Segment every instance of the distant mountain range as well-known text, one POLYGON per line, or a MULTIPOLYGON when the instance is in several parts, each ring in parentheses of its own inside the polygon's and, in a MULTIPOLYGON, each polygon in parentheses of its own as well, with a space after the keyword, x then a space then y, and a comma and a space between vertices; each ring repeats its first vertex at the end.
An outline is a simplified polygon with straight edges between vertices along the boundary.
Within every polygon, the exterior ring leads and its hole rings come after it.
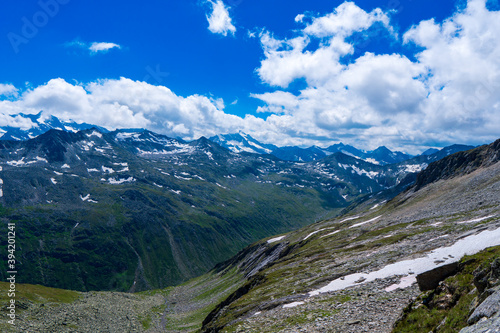
POLYGON ((54 116, 45 116, 42 111, 37 114, 23 114, 23 113, 11 115, 4 115, 15 119, 23 118, 21 119, 31 122, 32 127, 28 129, 23 129, 18 127, 6 126, 0 126, 0 140, 9 140, 22 141, 35 138, 51 129, 54 129, 71 132, 75 132, 92 128, 97 128, 102 132, 107 132, 106 129, 98 126, 85 123, 79 123, 72 121, 63 121, 54 116))
MULTIPOLYGON (((241 132, 239 133, 213 136, 209 139, 234 152, 244 152, 260 154, 270 154, 287 161, 303 162, 307 162, 320 160, 334 153, 342 153, 373 164, 380 165, 385 165, 403 162, 416 157, 405 153, 397 151, 393 152, 386 147, 382 146, 372 151, 363 151, 352 146, 341 143, 324 148, 313 146, 306 148, 302 148, 295 146, 278 147, 273 145, 261 143, 247 134, 241 132)), ((449 155, 451 151, 455 152, 474 148, 474 146, 460 145, 456 145, 445 155, 449 155)), ((439 152, 438 149, 431 148, 427 150, 419 156, 430 156, 439 152)))
MULTIPOLYGON (((384 146, 382 146, 372 151, 364 151, 352 146, 340 143, 324 148, 313 146, 306 148, 302 148, 295 146, 289 146, 281 147, 271 144, 262 143, 245 133, 241 132, 232 134, 222 134, 214 136, 208 139, 236 153, 270 154, 281 159, 286 161, 303 162, 318 161, 332 154, 339 152, 376 165, 385 165, 403 162, 416 157, 405 153, 397 151, 392 151, 384 146)), ((42 111, 37 114, 23 114, 9 115, 13 118, 22 118, 32 123, 32 127, 28 129, 24 129, 10 126, 0 126, 0 140, 11 140, 22 141, 35 138, 51 129, 55 129, 70 132, 75 132, 92 128, 96 128, 103 133, 108 133, 107 129, 95 125, 84 123, 79 123, 72 121, 63 121, 54 116, 45 116, 42 111)), ((460 145, 452 148, 451 153, 458 151, 472 149, 473 146, 460 145)), ((419 156, 430 156, 440 151, 431 147, 419 156)), ((445 156, 450 154, 440 154, 445 156)))

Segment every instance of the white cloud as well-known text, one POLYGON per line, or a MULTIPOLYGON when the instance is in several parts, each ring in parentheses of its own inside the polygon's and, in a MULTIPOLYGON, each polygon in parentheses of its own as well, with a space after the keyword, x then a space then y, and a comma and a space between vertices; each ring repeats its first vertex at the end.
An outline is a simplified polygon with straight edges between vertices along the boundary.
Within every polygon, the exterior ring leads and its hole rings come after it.
POLYGON ((122 78, 118 80, 102 80, 83 85, 71 84, 62 79, 52 79, 48 83, 26 91, 14 101, 0 101, 0 108, 6 113, 13 114, 22 112, 27 113, 37 113, 41 110, 47 113, 66 120, 72 119, 86 122, 110 128, 147 128, 156 132, 174 136, 179 136, 189 139, 197 138, 203 135, 208 136, 240 129, 245 131, 245 119, 224 113, 224 103, 219 99, 211 99, 205 96, 193 95, 185 97, 179 96, 166 87, 151 85, 145 82, 122 78))
POLYGON ((114 48, 121 49, 121 47, 119 44, 108 42, 91 42, 93 43, 84 42, 80 40, 74 40, 74 41, 66 43, 65 46, 68 47, 74 47, 84 49, 90 51, 90 54, 103 53, 105 53, 114 48))
MULTIPOLYGON (((340 62, 342 57, 353 53, 355 47, 344 40, 355 32, 361 32, 368 29, 376 23, 380 23, 392 34, 392 29, 389 24, 389 16, 379 9, 375 9, 371 12, 367 13, 352 2, 345 2, 336 8, 334 12, 320 17, 312 18, 312 22, 306 25, 299 36, 290 39, 280 40, 273 37, 271 33, 264 31, 260 34, 261 43, 264 51, 265 57, 257 71, 261 79, 268 84, 285 88, 296 79, 302 78, 306 79, 307 83, 315 86, 323 84, 331 77, 339 74, 343 68, 340 62), (312 51, 307 49, 313 39, 317 39, 321 46, 312 51)), ((295 22, 304 22, 305 15, 301 14, 296 17, 295 22)))
POLYGON ((216 2, 208 1, 208 2, 212 7, 212 12, 207 17, 209 25, 208 29, 213 33, 218 34, 225 36, 229 33, 234 35, 236 31, 236 27, 232 24, 232 20, 229 14, 228 8, 224 4, 221 0, 216 0, 216 2))
POLYGON ((10 84, 0 84, 0 96, 17 96, 17 89, 14 85, 10 84))
POLYGON ((500 138, 500 96, 496 93, 500 87, 500 22, 500 12, 487 10, 484 0, 470 0, 466 8, 441 23, 431 20, 422 22, 405 33, 401 42, 390 25, 390 15, 378 9, 368 13, 349 1, 337 7, 333 13, 317 17, 297 16, 304 28, 295 32, 295 37, 280 40, 267 31, 261 32, 260 39, 265 57, 257 71, 263 82, 283 89, 273 92, 251 95, 267 103, 257 111, 274 113, 265 120, 276 130, 294 137, 300 137, 309 142, 315 138, 338 138, 349 143, 370 149, 382 144, 395 148, 416 152, 425 145, 448 144, 461 142, 476 144, 488 142, 500 138), (394 40, 408 45, 414 43, 423 49, 413 61, 400 54, 373 54, 368 52, 347 63, 342 61, 343 57, 354 54, 356 42, 347 42, 352 35, 369 29, 376 24, 381 25, 394 40), (307 86, 296 94, 286 90, 295 79, 305 79, 307 86))
POLYGON ((100 52, 106 52, 114 48, 116 48, 120 49, 122 47, 119 45, 114 43, 104 42, 94 42, 90 45, 89 49, 90 51, 95 53, 100 52))
POLYGON ((33 127, 33 122, 29 119, 24 118, 20 116, 14 116, 6 114, 0 113, 0 125, 1 127, 8 126, 17 128, 21 128, 23 130, 27 130, 33 127))

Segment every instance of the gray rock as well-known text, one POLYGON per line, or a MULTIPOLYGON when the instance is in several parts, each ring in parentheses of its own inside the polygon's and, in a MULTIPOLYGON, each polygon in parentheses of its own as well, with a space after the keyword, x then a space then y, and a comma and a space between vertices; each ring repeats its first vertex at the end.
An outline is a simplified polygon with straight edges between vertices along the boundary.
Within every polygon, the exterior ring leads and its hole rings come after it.
POLYGON ((500 333, 500 314, 498 313, 489 319, 485 319, 481 320, 474 325, 464 328, 459 332, 462 333, 500 333))
POLYGON ((468 320, 469 325, 473 324, 479 321, 482 317, 490 318, 494 315, 500 312, 500 291, 498 290, 485 299, 474 311, 468 320))

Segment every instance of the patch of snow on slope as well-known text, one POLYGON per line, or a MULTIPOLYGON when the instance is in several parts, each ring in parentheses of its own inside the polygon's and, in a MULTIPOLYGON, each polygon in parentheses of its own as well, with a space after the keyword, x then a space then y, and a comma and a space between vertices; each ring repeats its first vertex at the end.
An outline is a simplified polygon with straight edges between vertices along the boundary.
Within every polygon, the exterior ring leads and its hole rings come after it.
POLYGON ((326 235, 321 236, 320 238, 322 238, 326 237, 331 236, 340 232, 342 230, 339 230, 335 231, 326 235))
POLYGON ((60 168, 69 168, 71 167, 67 164, 65 164, 60 168))
POLYGON ((112 168, 107 168, 109 167, 102 166, 102 170, 103 172, 111 174, 115 172, 112 168))
POLYGON ((375 178, 378 174, 379 176, 379 172, 371 171, 367 171, 359 168, 355 166, 351 166, 354 171, 360 176, 365 175, 371 179, 375 178))
POLYGON ((130 177, 126 179, 122 178, 117 179, 113 178, 110 178, 107 180, 109 184, 115 185, 119 185, 119 184, 135 182, 136 180, 135 178, 131 177, 130 177))
POLYGON ((273 238, 268 240, 267 242, 268 244, 276 242, 281 240, 285 238, 287 236, 281 236, 279 237, 273 238))
POLYGON ((358 227, 365 224, 372 222, 378 219, 383 216, 379 216, 377 217, 376 217, 367 221, 361 222, 353 225, 349 227, 350 229, 353 228, 358 227))
POLYGON ((101 133, 97 131, 93 131, 92 133, 86 135, 89 137, 95 136, 101 138, 102 138, 102 134, 101 133))
POLYGON ((425 257, 397 262, 386 266, 379 270, 368 273, 355 273, 332 281, 326 286, 309 293, 310 297, 323 293, 340 290, 364 283, 397 275, 402 275, 406 276, 411 272, 415 275, 417 275, 433 269, 459 260, 465 255, 471 255, 479 252, 488 247, 500 245, 500 228, 493 230, 487 230, 480 233, 463 238, 459 240, 452 245, 447 247, 438 248, 428 253, 425 257), (443 257, 448 259, 442 263, 443 257))
POLYGON ((37 162, 38 161, 42 161, 43 162, 48 163, 48 160, 44 158, 37 156, 36 157, 37 162))
POLYGON ((354 220, 360 218, 360 216, 354 216, 352 217, 346 218, 340 221, 340 223, 346 222, 347 221, 354 220))
POLYGON ((187 180, 192 180, 192 178, 187 177, 183 177, 176 175, 174 175, 174 177, 180 180, 184 180, 189 181, 187 180))
POLYGON ((283 305, 283 308, 291 308, 304 304, 304 302, 302 301, 298 301, 300 302, 294 302, 287 304, 283 305))
POLYGON ((484 220, 486 220, 495 216, 496 215, 489 215, 491 216, 486 216, 484 217, 471 220, 466 221, 456 222, 458 224, 462 224, 473 223, 480 222, 484 220))
POLYGON ((56 185, 57 184, 57 180, 56 182, 55 178, 52 178, 50 179, 53 184, 56 185))
POLYGON ((326 228, 320 229, 316 231, 312 232, 306 236, 303 240, 306 240, 315 234, 320 232, 326 230, 334 229, 336 227, 329 227, 331 228, 326 228))
POLYGON ((372 158, 367 158, 363 160, 365 161, 372 164, 379 165, 381 164, 376 160, 372 158))
POLYGON ((84 198, 81 194, 80 197, 82 201, 86 201, 90 199, 90 194, 87 194, 84 198))
POLYGON ((424 163, 423 164, 411 165, 406 165, 405 167, 405 171, 411 173, 416 173, 421 171, 427 168, 428 164, 424 163))
POLYGON ((210 160, 214 160, 213 155, 210 151, 205 151, 205 153, 208 157, 210 160))
POLYGON ((26 164, 24 161, 24 156, 21 160, 15 161, 7 161, 6 163, 9 165, 17 167, 26 164))

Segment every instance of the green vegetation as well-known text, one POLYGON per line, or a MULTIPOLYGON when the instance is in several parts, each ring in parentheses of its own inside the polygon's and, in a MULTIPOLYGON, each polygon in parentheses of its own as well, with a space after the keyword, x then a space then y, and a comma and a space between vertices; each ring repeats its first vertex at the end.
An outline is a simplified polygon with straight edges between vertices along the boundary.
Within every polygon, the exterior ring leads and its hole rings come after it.
MULTIPOLYGON (((71 303, 80 297, 80 293, 75 291, 66 290, 46 287, 40 285, 22 284, 16 283, 16 300, 19 302, 48 303, 71 303)), ((8 297, 9 283, 5 282, 0 282, 0 303, 2 307, 7 304, 11 299, 8 297)), ((22 310, 21 306, 20 310, 22 310)))

